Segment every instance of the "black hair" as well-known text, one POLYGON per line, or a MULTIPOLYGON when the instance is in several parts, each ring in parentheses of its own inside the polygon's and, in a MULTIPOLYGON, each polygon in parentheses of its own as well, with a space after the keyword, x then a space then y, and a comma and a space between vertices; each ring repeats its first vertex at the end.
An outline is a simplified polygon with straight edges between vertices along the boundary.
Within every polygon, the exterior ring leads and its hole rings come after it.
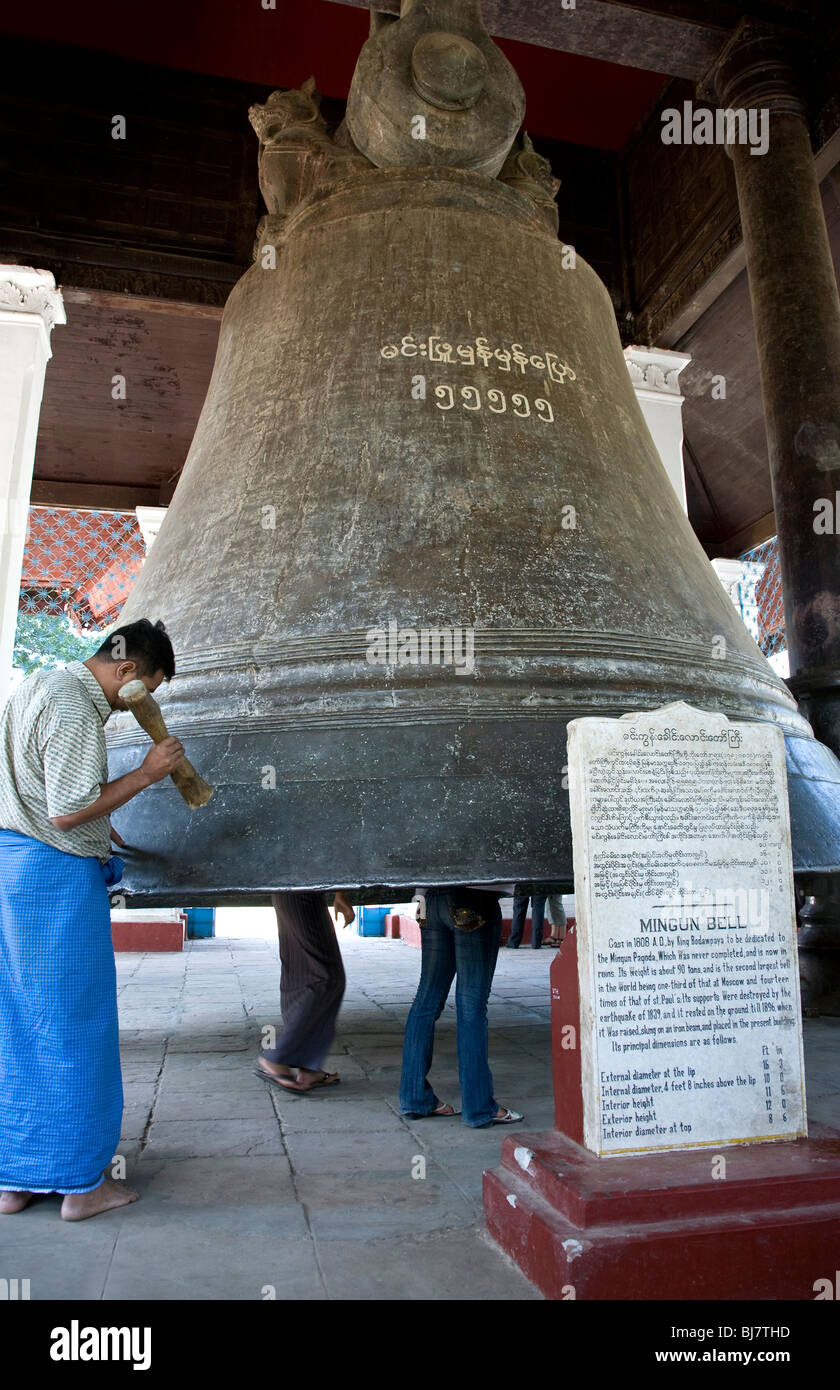
POLYGON ((175 674, 175 661, 173 648, 163 623, 160 619, 154 624, 148 619, 141 619, 116 629, 108 635, 94 655, 96 659, 113 662, 130 660, 136 663, 140 676, 152 676, 161 669, 167 682, 175 674))

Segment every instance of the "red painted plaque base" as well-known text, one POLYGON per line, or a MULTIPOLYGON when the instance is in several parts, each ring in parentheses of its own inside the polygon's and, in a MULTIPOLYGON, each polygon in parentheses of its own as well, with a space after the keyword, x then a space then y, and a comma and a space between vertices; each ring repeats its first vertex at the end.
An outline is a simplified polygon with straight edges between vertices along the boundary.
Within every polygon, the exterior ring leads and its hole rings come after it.
POLYGON ((824 1130, 820 1138, 664 1154, 598 1158, 558 1132, 506 1136, 500 1167, 484 1174, 484 1203, 489 1232, 547 1297, 607 1300, 813 1300, 816 1280, 834 1277, 840 1245, 840 1135, 824 1130), (713 1161, 721 1156, 726 1161, 725 1176, 713 1177, 713 1161))
POLYGON ((607 1300, 814 1300, 817 1280, 834 1278, 840 1246, 840 1132, 812 1127, 810 1139, 600 1158, 582 1146, 583 1110, 580 1084, 579 1017, 575 933, 570 933, 552 965, 552 1034, 556 1130, 531 1134, 517 1132, 504 1138, 501 1166, 484 1174, 484 1204, 489 1232, 548 1298, 607 1300))

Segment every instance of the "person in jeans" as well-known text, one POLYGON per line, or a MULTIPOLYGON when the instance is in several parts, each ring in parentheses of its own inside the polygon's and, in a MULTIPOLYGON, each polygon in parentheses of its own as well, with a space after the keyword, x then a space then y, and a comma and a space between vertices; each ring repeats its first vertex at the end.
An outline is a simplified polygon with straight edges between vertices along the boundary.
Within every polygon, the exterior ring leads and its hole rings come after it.
POLYGON ((549 917, 552 929, 545 943, 558 948, 565 938, 567 927, 567 920, 563 903, 562 894, 549 894, 547 900, 549 917))
MULTIPOLYGON (((530 895, 515 890, 513 901, 513 906, 511 936, 507 944, 509 949, 517 949, 521 943, 530 895)), ((530 893, 531 911, 531 948, 536 949, 541 948, 543 932, 546 898, 548 896, 544 893, 530 893)))
POLYGON ((495 969, 501 933, 500 894, 481 890, 434 888, 426 892, 426 922, 421 933, 421 980, 406 1023, 400 1091, 401 1113, 412 1118, 455 1116, 455 1108, 439 1099, 428 1080, 433 1058, 435 1022, 440 1017, 454 977, 456 986, 457 1040, 463 1123, 471 1127, 516 1123, 524 1117, 496 1102, 488 1057, 487 1003, 495 969))

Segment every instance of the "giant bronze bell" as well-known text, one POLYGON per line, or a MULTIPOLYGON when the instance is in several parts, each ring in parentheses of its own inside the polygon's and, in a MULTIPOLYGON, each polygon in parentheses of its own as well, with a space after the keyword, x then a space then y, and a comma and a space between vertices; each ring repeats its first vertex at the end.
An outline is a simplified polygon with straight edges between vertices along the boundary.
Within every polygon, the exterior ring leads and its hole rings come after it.
MULTIPOLYGON (((354 77, 345 123, 330 137, 312 83, 252 109, 265 202, 254 262, 227 301, 209 392, 174 500, 122 618, 163 617, 176 647, 178 673, 161 702, 168 724, 217 793, 207 807, 190 812, 168 778, 118 813, 114 823, 137 851, 129 856, 126 891, 146 903, 260 900, 270 889, 357 886, 382 899, 419 884, 542 880, 573 884, 564 745, 567 720, 584 714, 615 715, 680 699, 736 718, 773 720, 787 735, 796 865, 814 869, 839 863, 838 763, 813 737, 791 697, 748 635, 693 534, 656 452, 629 380, 608 292, 592 269, 558 240, 552 174, 519 130, 525 101, 517 77, 482 27, 477 0, 404 0, 400 19, 375 18, 354 77)), ((146 746, 130 715, 122 715, 109 739, 112 776, 137 764, 146 746)))

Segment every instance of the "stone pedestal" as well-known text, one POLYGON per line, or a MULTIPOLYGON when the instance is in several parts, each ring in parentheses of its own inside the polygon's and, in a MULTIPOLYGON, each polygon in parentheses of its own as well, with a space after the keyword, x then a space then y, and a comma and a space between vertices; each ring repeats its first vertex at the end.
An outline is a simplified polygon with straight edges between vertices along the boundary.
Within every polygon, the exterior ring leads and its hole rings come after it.
POLYGON ((484 1205, 489 1233, 548 1298, 641 1301, 814 1300, 814 1281, 835 1271, 840 1240, 840 1133, 813 1128, 809 1138, 769 1144, 727 1145, 705 1150, 599 1157, 584 1148, 580 1048, 566 1045, 580 1030, 576 930, 569 932, 551 967, 552 1025, 556 1130, 537 1133, 517 1132, 504 1140, 500 1165, 484 1174, 484 1205))
POLYGON ((815 1281, 830 1272, 840 1235, 840 1133, 821 1131, 807 1137, 788 812, 782 739, 772 726, 740 723, 678 704, 648 714, 574 720, 569 729, 569 777, 578 922, 551 967, 554 1133, 517 1134, 505 1143, 500 1167, 484 1176, 489 1231, 549 1297, 646 1300, 813 1299, 815 1281))
POLYGON ((26 532, 38 423, 46 365, 51 355, 50 336, 53 325, 66 323, 62 297, 50 272, 14 265, 0 266, 0 704, 8 693, 11 676, 23 554, 26 532))

